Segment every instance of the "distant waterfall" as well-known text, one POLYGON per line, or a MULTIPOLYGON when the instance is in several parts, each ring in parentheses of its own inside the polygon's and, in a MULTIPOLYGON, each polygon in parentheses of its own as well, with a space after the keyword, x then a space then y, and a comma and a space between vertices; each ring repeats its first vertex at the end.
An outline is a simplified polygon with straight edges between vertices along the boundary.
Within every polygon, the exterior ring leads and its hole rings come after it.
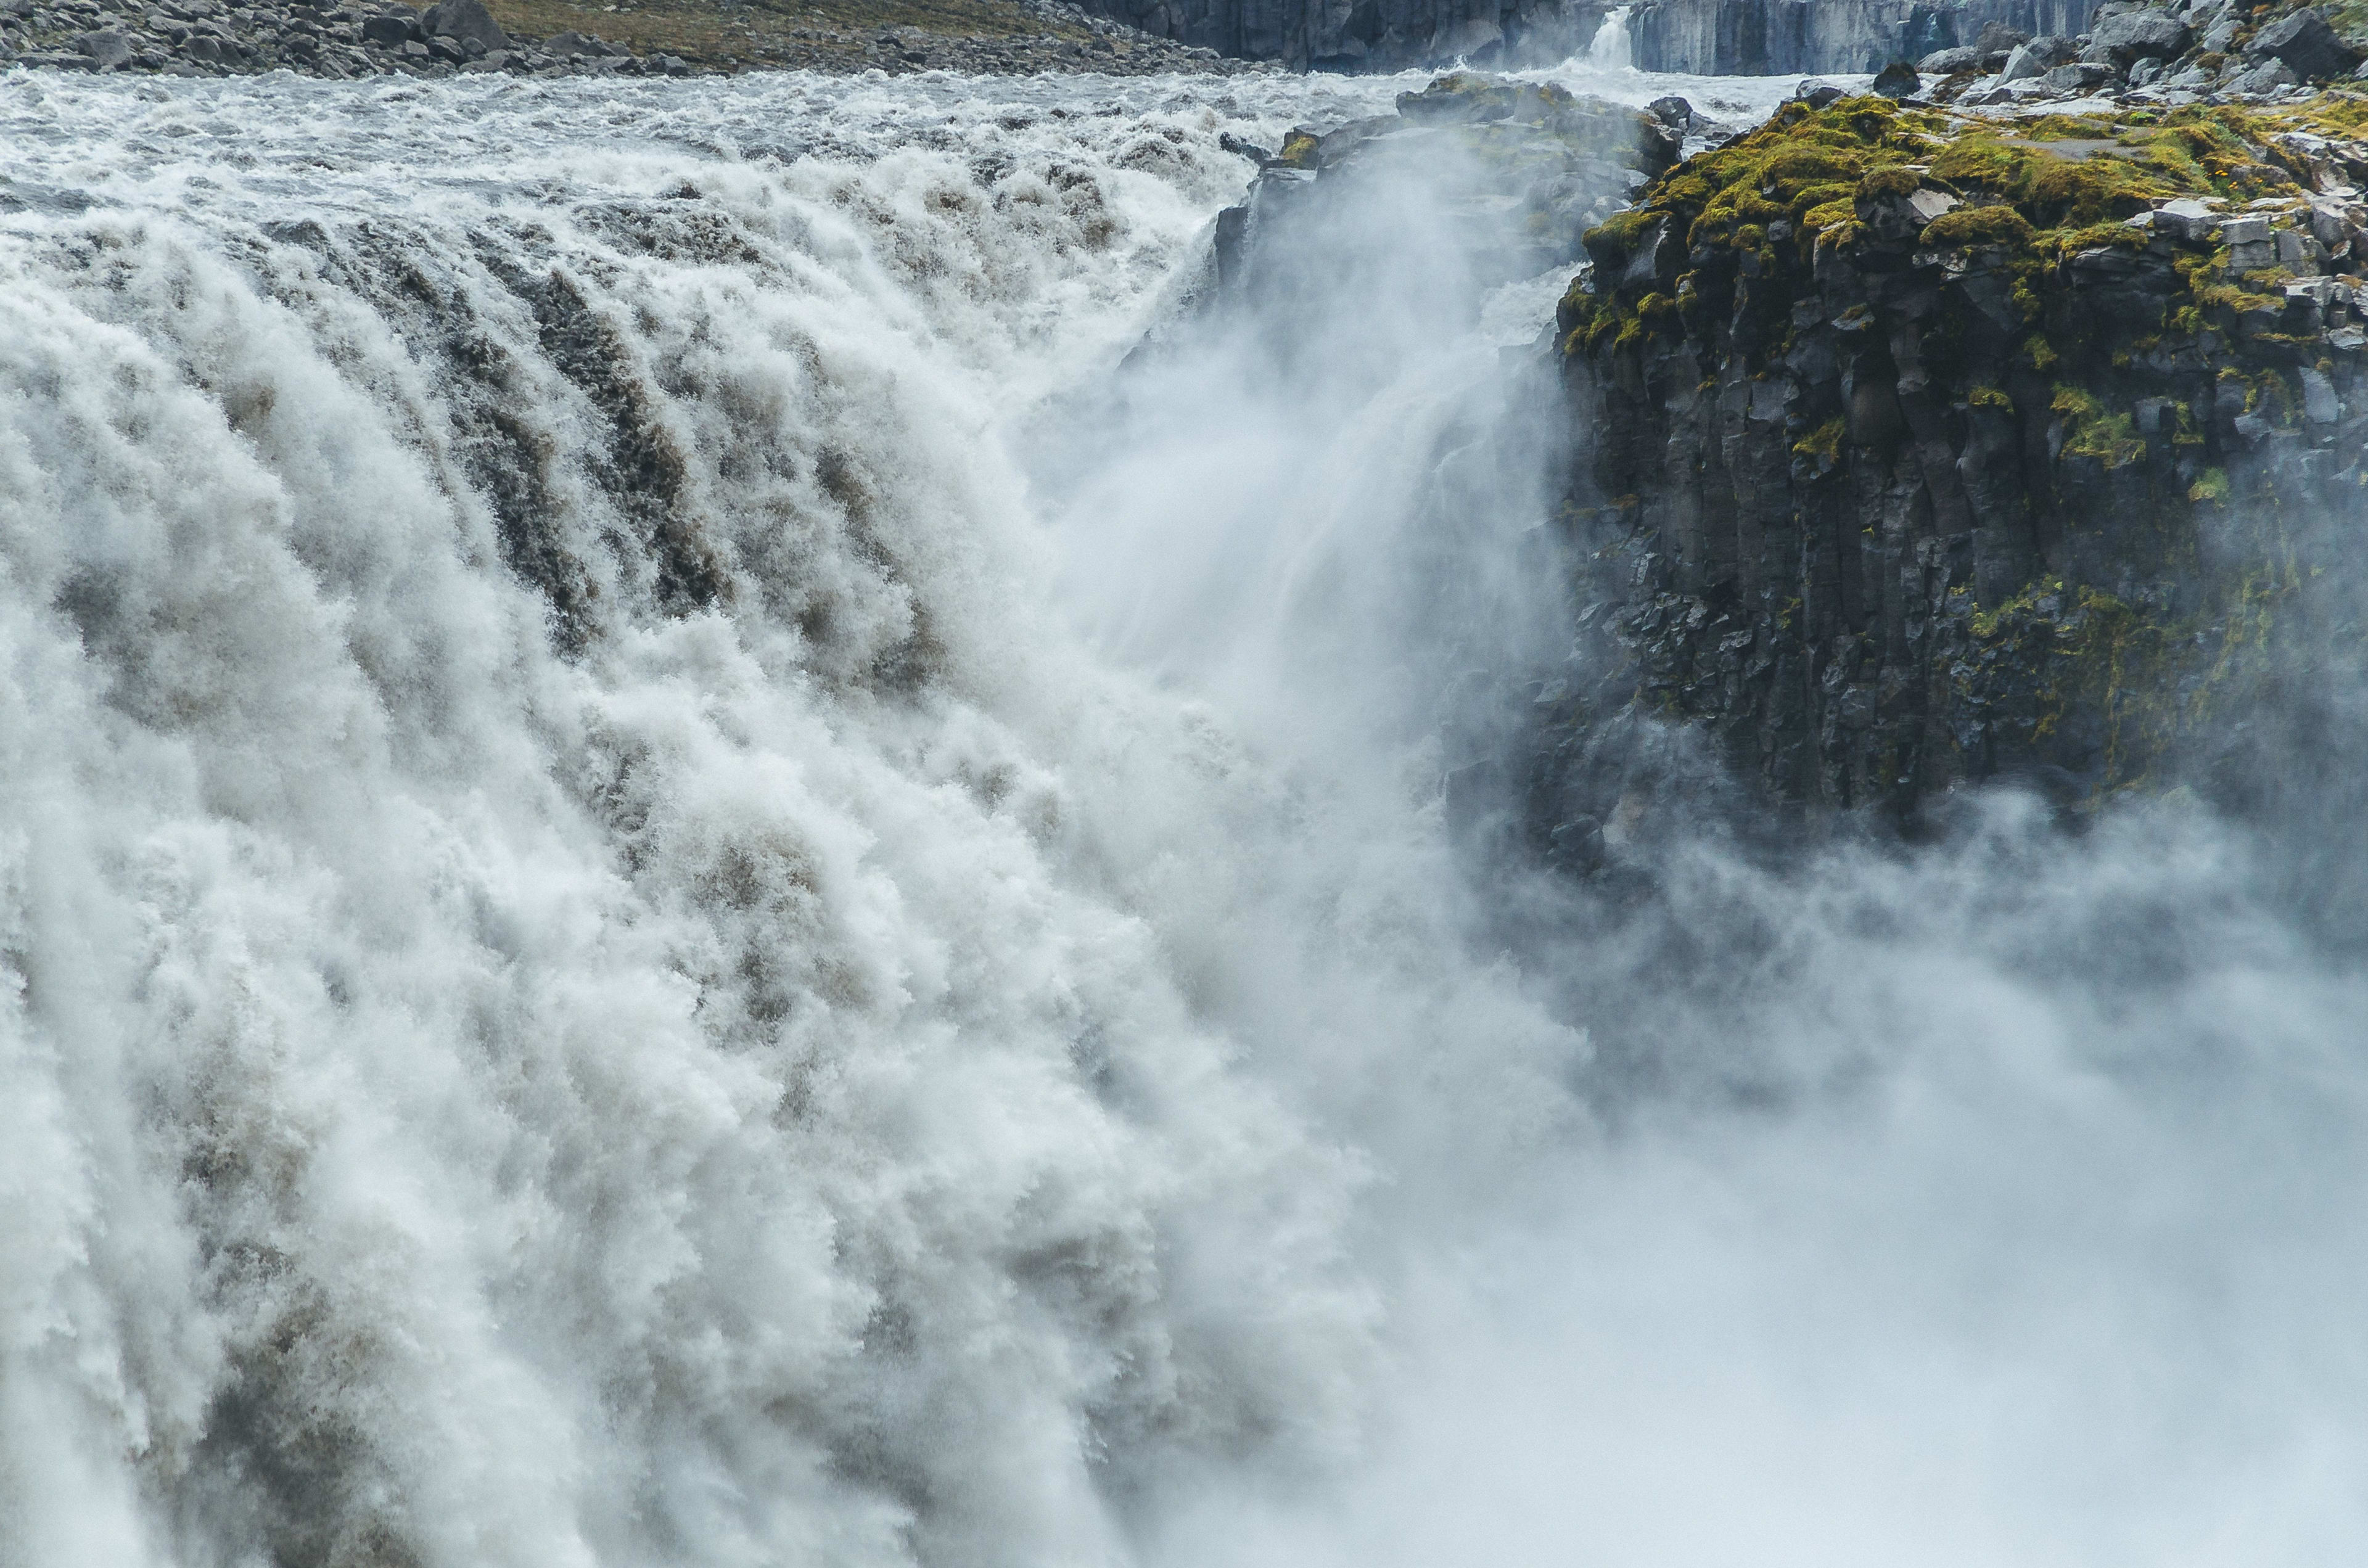
POLYGON ((1623 6, 1615 8, 1605 15, 1589 45, 1588 62, 1594 68, 1606 71, 1633 69, 1633 62, 1628 28, 1628 20, 1632 7, 1623 6))

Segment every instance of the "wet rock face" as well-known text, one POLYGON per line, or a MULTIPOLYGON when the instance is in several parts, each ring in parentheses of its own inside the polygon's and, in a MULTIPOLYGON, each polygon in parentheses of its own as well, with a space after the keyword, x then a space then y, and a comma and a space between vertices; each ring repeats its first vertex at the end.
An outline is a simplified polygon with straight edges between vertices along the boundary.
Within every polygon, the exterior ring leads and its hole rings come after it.
POLYGON ((1611 5, 1592 0, 1568 6, 1554 0, 1344 0, 1318 5, 1306 0, 1094 0, 1091 9, 1151 34, 1215 50, 1224 55, 1279 61, 1297 70, 1382 71, 1460 62, 1483 69, 1557 62, 1587 46, 1611 5))
POLYGON ((2236 694, 2303 532, 2357 528, 2368 438, 2368 278, 2361 275, 2368 148, 2214 116, 2102 129, 2135 147, 2059 124, 1993 130, 1862 97, 1820 112, 1792 105, 1763 132, 1671 170, 1634 210, 1586 236, 1592 267, 1558 317, 1580 454, 1570 517, 1588 566, 1577 589, 1598 687, 1571 694, 1558 711, 1541 820, 1602 818, 1606 735, 1655 715, 1697 726, 1767 799, 1909 817, 1952 782, 2009 775, 2081 801, 2165 770, 2236 694))

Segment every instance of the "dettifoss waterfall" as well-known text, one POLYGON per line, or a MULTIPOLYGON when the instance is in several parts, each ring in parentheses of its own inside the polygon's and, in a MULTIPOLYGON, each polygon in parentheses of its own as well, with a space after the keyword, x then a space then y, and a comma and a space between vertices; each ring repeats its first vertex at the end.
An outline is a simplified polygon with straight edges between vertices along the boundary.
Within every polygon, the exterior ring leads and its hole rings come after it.
MULTIPOLYGON (((1552 399, 1520 369, 1570 271, 1506 281, 1463 265, 1452 199, 1401 188, 1281 306, 1216 309, 1211 228, 1292 124, 1383 113, 1417 78, 143 81, 0 75, 0 1563, 8 1568, 1333 1568, 2327 1563, 2368 1540, 2368 1023, 2356 816, 2236 823, 2177 791, 2114 803, 2072 833, 2032 794, 1974 790, 1951 831, 1911 845, 1835 833, 1781 857, 1703 802, 1626 882, 1544 864, 1477 777, 1520 749, 1572 647, 1552 399)), ((1556 78, 1639 103, 1678 85, 1608 58, 1556 78)), ((2323 790, 2340 797, 2368 750, 2335 733, 2323 790)), ((1765 113, 1786 83, 1691 87, 1765 113)))

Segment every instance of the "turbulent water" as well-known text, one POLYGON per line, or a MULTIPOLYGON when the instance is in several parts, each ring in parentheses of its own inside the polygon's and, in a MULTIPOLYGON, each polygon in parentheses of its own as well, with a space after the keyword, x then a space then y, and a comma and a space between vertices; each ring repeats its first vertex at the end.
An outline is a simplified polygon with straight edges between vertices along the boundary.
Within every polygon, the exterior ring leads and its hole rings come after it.
MULTIPOLYGON (((1570 644, 1556 585, 1551 397, 1513 372, 1562 280, 1475 278, 1421 190, 1375 210, 1332 290, 1286 319, 1201 311, 1209 223, 1250 175, 1220 143, 1383 108, 1405 81, 740 80, 657 84, 131 84, 0 76, 0 1564, 237 1565, 2320 1562, 2367 1528, 2367 991, 2300 844, 2172 801, 2124 808, 2077 838, 2009 794, 1937 846, 1744 856, 1714 823, 1656 848, 1647 902, 1548 876, 1454 779, 1508 746, 1570 644)), ((1636 102, 1676 85, 1748 113, 1775 85, 1673 83, 1619 69, 1563 74, 1636 102)))

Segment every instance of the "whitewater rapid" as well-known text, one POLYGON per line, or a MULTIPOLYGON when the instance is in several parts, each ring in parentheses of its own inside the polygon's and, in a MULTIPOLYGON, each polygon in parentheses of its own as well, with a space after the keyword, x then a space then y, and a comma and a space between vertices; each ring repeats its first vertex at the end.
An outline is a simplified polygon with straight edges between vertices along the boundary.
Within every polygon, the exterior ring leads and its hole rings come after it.
MULTIPOLYGON (((1661 864, 1662 903, 1621 907, 1527 866, 1450 783, 1520 730, 1568 642, 1552 528, 1551 400, 1507 368, 1551 312, 1556 278, 1491 290, 1457 272, 1442 210, 1401 191, 1310 319, 1192 325, 1210 222, 1252 173, 1221 144, 1382 111, 1412 79, 313 83, 87 81, 0 75, 0 1564, 1053 1564, 2319 1562, 2362 1529, 2362 990, 2355 965, 2282 901, 2278 852, 2179 800, 2120 812, 2076 844, 2012 796, 1929 852, 1839 848, 1770 870, 1706 824, 1661 864)), ((1678 81, 1582 63, 1548 75, 1637 103, 1674 88, 1734 116, 1765 110, 1785 84, 1678 81)))

